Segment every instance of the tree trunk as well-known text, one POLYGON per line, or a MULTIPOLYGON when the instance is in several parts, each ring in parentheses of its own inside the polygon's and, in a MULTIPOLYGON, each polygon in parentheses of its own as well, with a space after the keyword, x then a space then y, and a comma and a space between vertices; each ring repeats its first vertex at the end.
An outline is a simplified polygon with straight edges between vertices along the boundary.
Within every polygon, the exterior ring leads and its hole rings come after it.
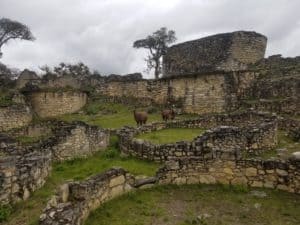
POLYGON ((158 79, 159 77, 159 72, 160 74, 159 67, 159 60, 155 60, 155 72, 154 70, 155 74, 155 79, 158 79))

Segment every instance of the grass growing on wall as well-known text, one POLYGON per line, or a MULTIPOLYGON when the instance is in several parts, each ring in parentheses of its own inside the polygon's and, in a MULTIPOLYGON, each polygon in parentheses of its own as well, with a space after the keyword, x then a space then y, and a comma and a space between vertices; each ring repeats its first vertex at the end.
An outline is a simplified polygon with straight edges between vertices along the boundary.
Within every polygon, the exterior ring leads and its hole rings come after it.
POLYGON ((156 144, 160 144, 173 143, 179 141, 191 141, 196 137, 202 134, 206 130, 199 128, 171 128, 169 129, 164 129, 148 133, 141 134, 135 137, 135 138, 147 140, 151 142, 156 144))
POLYGON ((92 175, 100 173, 112 167, 122 167, 127 170, 136 175, 141 174, 150 176, 154 175, 160 164, 135 159, 133 158, 125 158, 120 156, 120 153, 117 148, 117 141, 116 137, 112 137, 110 146, 105 151, 96 153, 96 154, 88 158, 82 159, 76 159, 60 163, 54 163, 52 173, 44 186, 40 189, 34 192, 32 196, 26 201, 16 204, 13 208, 13 212, 8 219, 7 225, 13 225, 19 224, 26 225, 38 225, 38 218, 50 197, 61 184, 69 180, 82 180, 92 175))
POLYGON ((13 105, 15 103, 12 100, 12 94, 8 91, 0 90, 0 107, 5 107, 13 105))
POLYGON ((268 196, 264 197, 257 197, 252 194, 252 190, 242 186, 236 186, 232 187, 223 185, 183 185, 181 186, 171 185, 165 186, 158 186, 154 188, 142 190, 126 194, 107 202, 90 214, 84 225, 190 225, 260 225, 264 224, 281 225, 285 224, 298 225, 300 220, 300 196, 298 195, 273 190, 259 189, 255 192, 259 193, 263 192, 268 196))
POLYGON ((20 143, 25 145, 34 143, 40 141, 47 139, 49 136, 49 135, 33 136, 22 136, 24 135, 16 137, 16 140, 20 142, 20 143))
POLYGON ((277 132, 278 138, 278 144, 275 149, 270 150, 263 153, 261 156, 264 159, 268 159, 272 157, 277 157, 277 153, 276 149, 283 149, 287 150, 284 152, 288 155, 290 155, 292 153, 300 150, 300 143, 292 140, 287 134, 287 132, 282 130, 278 130, 278 134, 277 132))

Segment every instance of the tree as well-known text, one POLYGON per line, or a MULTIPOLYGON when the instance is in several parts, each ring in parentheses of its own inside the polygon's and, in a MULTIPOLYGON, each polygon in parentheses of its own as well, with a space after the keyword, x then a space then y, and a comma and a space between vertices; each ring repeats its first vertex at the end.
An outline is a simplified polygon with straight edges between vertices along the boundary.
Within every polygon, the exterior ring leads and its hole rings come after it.
POLYGON ((18 69, 14 68, 10 68, 0 62, 0 76, 3 78, 4 77, 8 79, 14 80, 17 79, 20 73, 20 71, 18 69))
POLYGON ((31 41, 35 40, 35 39, 30 30, 27 26, 19 22, 15 21, 5 18, 1 18, 0 21, 0 59, 2 55, 1 48, 1 47, 9 41, 9 40, 14 39, 28 40, 31 41))
POLYGON ((155 78, 159 78, 159 74, 161 74, 162 70, 162 59, 161 61, 162 56, 166 54, 166 52, 168 45, 176 41, 175 32, 176 31, 171 30, 167 30, 167 28, 166 27, 162 27, 151 35, 147 36, 145 39, 141 39, 134 42, 133 45, 134 48, 145 48, 149 50, 149 54, 145 60, 147 63, 147 67, 149 71, 154 68, 155 78))
POLYGON ((67 64, 62 62, 58 65, 60 66, 54 67, 54 71, 58 76, 67 75, 71 75, 80 79, 83 79, 91 75, 91 74, 90 70, 88 66, 81 62, 80 62, 76 64, 67 64))

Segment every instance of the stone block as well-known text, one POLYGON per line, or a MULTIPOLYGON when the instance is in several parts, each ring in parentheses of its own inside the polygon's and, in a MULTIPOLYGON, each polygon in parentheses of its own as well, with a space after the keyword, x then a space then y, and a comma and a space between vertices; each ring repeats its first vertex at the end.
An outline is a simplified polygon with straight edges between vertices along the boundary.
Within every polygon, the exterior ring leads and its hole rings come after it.
POLYGON ((68 184, 64 184, 60 186, 60 191, 61 201, 64 203, 68 201, 69 195, 69 186, 68 184))
POLYGON ((224 170, 223 170, 225 174, 229 175, 233 175, 234 174, 231 168, 224 168, 224 170))
POLYGON ((246 176, 249 177, 257 176, 257 169, 252 167, 248 168, 246 168, 245 173, 246 176))
POLYGON ((263 187, 264 183, 263 185, 263 182, 259 181, 253 181, 251 185, 253 187, 263 187))
POLYGON ((280 176, 287 176, 288 174, 288 172, 286 170, 276 169, 276 173, 280 176))
POLYGON ((119 185, 123 185, 125 183, 125 179, 124 175, 122 175, 111 179, 109 185, 109 187, 113 187, 119 185))
POLYGON ((174 183, 177 184, 186 184, 187 182, 187 178, 185 177, 178 177, 174 179, 174 183))
POLYGON ((110 197, 115 197, 122 194, 123 192, 124 194, 124 190, 123 185, 117 185, 119 186, 115 186, 110 189, 110 197))
POLYGON ((274 188, 274 183, 270 181, 265 181, 263 186, 267 188, 274 188))
POLYGON ((237 177, 231 180, 231 184, 238 185, 246 185, 248 181, 245 177, 237 177))
POLYGON ((200 177, 200 183, 209 184, 215 184, 216 182, 216 181, 215 177, 214 177, 210 175, 202 175, 198 176, 200 177))

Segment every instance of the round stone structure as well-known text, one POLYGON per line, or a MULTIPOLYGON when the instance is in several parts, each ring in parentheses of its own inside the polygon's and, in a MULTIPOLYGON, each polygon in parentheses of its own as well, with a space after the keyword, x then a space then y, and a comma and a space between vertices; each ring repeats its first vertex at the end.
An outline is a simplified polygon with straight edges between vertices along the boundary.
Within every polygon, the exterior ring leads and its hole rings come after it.
POLYGON ((232 157, 242 158, 245 153, 248 154, 258 155, 264 151, 274 148, 277 144, 277 122, 276 117, 268 116, 265 114, 259 114, 252 112, 244 112, 246 113, 231 114, 208 115, 197 119, 164 123, 154 123, 136 128, 130 127, 125 127, 118 131, 120 150, 125 154, 130 155, 142 159, 147 159, 152 161, 161 162, 180 159, 184 157, 209 158, 217 158, 222 155, 222 156, 231 158, 232 157), (147 133, 168 128, 205 128, 209 130, 198 136, 192 141, 183 141, 167 144, 156 144, 140 139, 136 139, 135 136, 141 133, 147 133))

